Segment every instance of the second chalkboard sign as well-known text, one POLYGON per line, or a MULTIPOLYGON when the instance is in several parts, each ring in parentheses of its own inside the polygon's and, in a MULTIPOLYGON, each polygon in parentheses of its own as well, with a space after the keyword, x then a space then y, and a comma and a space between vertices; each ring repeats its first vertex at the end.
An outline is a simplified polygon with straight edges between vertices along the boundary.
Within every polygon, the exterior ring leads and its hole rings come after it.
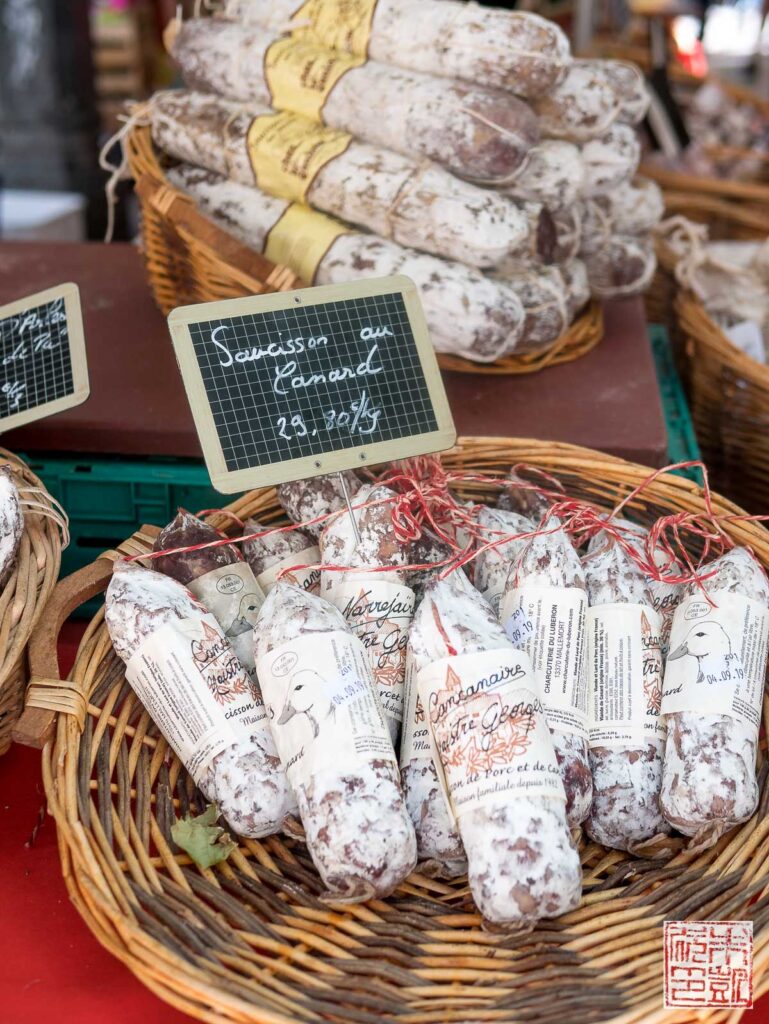
POLYGON ((5 431, 54 414, 84 402, 89 394, 89 387, 82 317, 77 285, 65 283, 16 301, 0 308, 0 430, 5 431))
POLYGON ((175 348, 213 484, 226 493, 449 448, 457 438, 415 286, 407 277, 392 277, 174 309, 168 318, 175 348))

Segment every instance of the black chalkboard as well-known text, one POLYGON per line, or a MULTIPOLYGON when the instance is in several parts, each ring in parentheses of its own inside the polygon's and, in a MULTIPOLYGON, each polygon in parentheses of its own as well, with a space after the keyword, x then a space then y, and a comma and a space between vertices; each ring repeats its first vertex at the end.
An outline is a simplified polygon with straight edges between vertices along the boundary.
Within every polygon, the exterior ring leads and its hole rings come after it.
POLYGON ((53 414, 83 402, 89 393, 82 320, 77 285, 67 283, 24 298, 0 308, 0 430, 6 430, 53 414))
POLYGON ((396 277, 188 307, 173 311, 168 321, 213 483, 226 492, 449 448, 456 436, 414 284, 407 278, 396 277))

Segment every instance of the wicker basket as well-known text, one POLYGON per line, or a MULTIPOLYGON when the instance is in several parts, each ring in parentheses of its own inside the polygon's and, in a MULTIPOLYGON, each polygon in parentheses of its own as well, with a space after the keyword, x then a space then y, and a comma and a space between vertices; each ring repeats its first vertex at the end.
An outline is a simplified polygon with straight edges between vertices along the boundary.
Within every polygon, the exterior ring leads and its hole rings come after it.
POLYGON ((22 710, 26 685, 28 680, 27 643, 40 618, 57 581, 60 567, 62 543, 61 533, 54 518, 60 516, 41 482, 19 458, 0 448, 0 466, 10 466, 24 506, 24 529, 14 571, 0 592, 0 755, 10 747, 12 730, 22 710))
MULTIPOLYGON (((686 388, 695 428, 704 459, 710 469, 714 486, 750 510, 763 513, 769 510, 769 368, 755 361, 734 346, 709 316, 699 299, 686 289, 681 289, 675 277, 676 255, 662 237, 657 239, 658 270, 647 298, 647 315, 650 322, 664 322, 670 333, 678 369, 686 388)), ((707 223, 710 238, 763 241, 769 237, 769 210, 756 210, 708 197, 671 193, 666 195, 666 213, 681 214, 690 219, 707 223)))
MULTIPOLYGON (((136 126, 126 136, 126 154, 141 206, 141 231, 145 264, 154 297, 164 313, 179 305, 292 289, 304 286, 302 282, 286 267, 277 267, 218 227, 198 212, 190 198, 171 186, 165 175, 158 152, 153 145, 149 128, 136 126)), ((505 357, 491 364, 481 364, 453 355, 439 355, 438 360, 444 369, 486 374, 525 374, 576 359, 593 349, 603 338, 603 318, 600 304, 592 301, 564 334, 549 346, 535 353, 505 357)))
MULTIPOLYGON (((737 204, 711 196, 672 191, 664 193, 666 218, 681 215, 693 221, 707 224, 709 237, 714 240, 762 240, 769 237, 769 206, 765 209, 737 204)), ((658 236, 656 242, 657 268, 652 284, 645 298, 647 318, 650 323, 661 323, 666 326, 673 344, 679 371, 688 383, 688 366, 684 357, 684 345, 676 311, 675 303, 678 287, 675 277, 676 255, 662 237, 658 236)))
MULTIPOLYGON (((582 846, 586 893, 579 909, 528 934, 498 935, 485 932, 463 879, 450 884, 413 874, 390 899, 349 907, 320 901, 320 884, 302 843, 282 838, 242 842, 226 863, 213 870, 200 871, 172 846, 170 824, 195 799, 190 781, 124 682, 123 666, 112 650, 101 612, 93 619, 82 642, 70 680, 59 689, 70 701, 70 714, 60 714, 42 756, 48 806, 56 821, 64 876, 72 900, 97 938, 161 998, 199 1019, 220 1024, 294 1024, 299 1021, 374 1024, 387 1020, 426 1024, 536 1021, 555 1024, 572 1018, 618 1024, 737 1020, 729 1011, 665 1011, 662 1006, 662 920, 751 918, 755 924, 755 996, 769 988, 769 791, 765 753, 761 750, 761 803, 757 815, 702 854, 685 852, 682 839, 670 839, 660 860, 642 860, 589 843, 582 846)), ((648 469, 584 449, 541 442, 467 438, 443 458, 445 465, 502 477, 519 460, 539 466, 560 479, 568 492, 610 507, 648 476, 648 469)), ((70 610, 107 586, 114 552, 59 584, 48 619, 34 637, 31 658, 36 677, 56 677, 55 633, 70 610)), ((700 488, 682 477, 664 474, 631 503, 634 516, 647 522, 666 512, 706 509, 700 488)), ((273 523, 281 517, 273 489, 249 493, 231 506, 238 514, 273 523)), ((728 533, 769 565, 769 533, 755 523, 729 525, 728 533)), ((22 718, 31 739, 47 726, 38 707, 22 718)), ((122 548, 127 554, 146 549, 153 531, 136 534, 122 548)), ((463 493, 489 497, 493 491, 476 482, 463 493)), ((737 507, 715 496, 715 511, 734 513, 737 507)), ((211 521, 224 528, 229 520, 214 516, 211 521)))
POLYGON ((710 470, 714 486, 753 512, 766 513, 769 509, 769 366, 759 363, 738 349, 709 316, 700 300, 689 291, 681 291, 676 301, 676 309, 686 357, 688 391, 692 415, 703 456, 710 470))

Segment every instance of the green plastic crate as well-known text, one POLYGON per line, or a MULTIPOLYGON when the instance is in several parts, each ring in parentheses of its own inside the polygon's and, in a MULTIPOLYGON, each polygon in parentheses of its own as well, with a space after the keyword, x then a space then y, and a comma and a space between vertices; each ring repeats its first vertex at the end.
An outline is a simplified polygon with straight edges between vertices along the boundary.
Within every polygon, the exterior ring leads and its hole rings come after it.
MULTIPOLYGON (((680 378, 676 369, 671 346, 666 328, 660 324, 649 325, 649 337, 654 359, 668 434, 668 457, 670 463, 700 460, 701 454, 685 394, 680 378)), ((701 472, 697 467, 674 471, 702 485, 703 481, 701 472)))
MULTIPOLYGON (((232 496, 223 496, 212 487, 208 473, 202 461, 191 460, 137 459, 85 456, 79 457, 35 454, 23 456, 32 469, 43 481, 51 494, 61 502, 69 515, 71 543, 62 556, 62 576, 72 573, 95 560, 104 551, 113 548, 146 523, 162 526, 171 520, 180 505, 194 511, 220 507, 232 500, 232 496)), ((91 617, 100 603, 94 601, 80 608, 79 615, 91 617)))

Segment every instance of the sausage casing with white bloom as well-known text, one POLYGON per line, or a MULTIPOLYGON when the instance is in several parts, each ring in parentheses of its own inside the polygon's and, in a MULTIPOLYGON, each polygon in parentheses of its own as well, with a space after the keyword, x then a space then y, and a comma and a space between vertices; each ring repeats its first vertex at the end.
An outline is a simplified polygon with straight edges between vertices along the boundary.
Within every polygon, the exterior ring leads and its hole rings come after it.
POLYGON ((643 572, 618 543, 608 539, 606 545, 583 558, 589 603, 587 622, 588 703, 590 759, 593 778, 593 803, 585 825, 588 836, 606 846, 627 850, 669 830, 659 807, 665 727, 660 718, 661 686, 660 616, 655 611, 643 572))
POLYGON ((734 548, 706 567, 709 578, 687 585, 684 598, 674 613, 661 707, 668 726, 660 803, 668 823, 704 846, 712 845, 727 830, 747 820, 755 811, 759 796, 756 774, 756 757, 763 702, 769 632, 769 583, 758 561, 745 548, 734 548))
POLYGON ((570 539, 555 517, 550 517, 525 543, 508 574, 501 603, 501 620, 511 641, 529 654, 532 659, 566 794, 568 822, 572 827, 581 824, 589 812, 593 791, 588 751, 585 645, 585 613, 587 602, 584 571, 570 539))
POLYGON ((262 608, 255 636, 257 671, 268 708, 275 741, 297 799, 308 848, 331 899, 355 902, 388 895, 407 877, 417 862, 415 833, 403 798, 397 761, 378 700, 365 652, 338 610, 329 603, 282 580, 271 591, 262 608))
POLYGON ((490 607, 458 570, 444 580, 431 581, 411 626, 411 649, 418 676, 418 686, 450 794, 468 861, 468 878, 473 897, 486 922, 493 927, 508 928, 563 914, 578 904, 581 890, 581 865, 566 822, 564 790, 528 656, 511 646, 490 607))
POLYGON ((332 567, 349 567, 349 573, 325 569, 321 573, 321 595, 341 611, 350 628, 364 645, 393 742, 397 743, 403 718, 405 664, 408 633, 415 606, 415 594, 406 584, 406 575, 402 567, 409 565, 410 547, 399 541, 393 528, 392 511, 395 492, 383 485, 364 485, 357 493, 352 515, 345 509, 329 521, 319 540, 323 564, 332 567))
POLYGON ((231 828, 240 835, 255 838, 276 833, 294 809, 294 801, 271 735, 261 696, 239 662, 213 616, 178 581, 130 562, 117 562, 107 591, 105 620, 116 652, 127 665, 127 678, 207 799, 216 802, 231 828))

